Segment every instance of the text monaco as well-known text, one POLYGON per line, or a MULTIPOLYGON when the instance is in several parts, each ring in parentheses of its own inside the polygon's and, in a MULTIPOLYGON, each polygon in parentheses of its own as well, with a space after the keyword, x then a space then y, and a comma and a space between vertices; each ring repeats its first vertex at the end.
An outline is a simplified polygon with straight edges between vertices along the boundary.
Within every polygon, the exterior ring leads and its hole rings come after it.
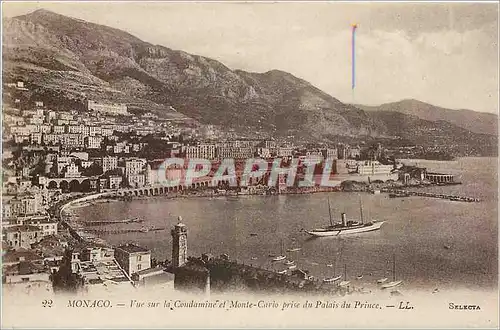
POLYGON ((108 300, 87 300, 76 299, 72 300, 69 300, 68 303, 67 307, 88 308, 107 308, 112 307, 110 301, 108 300))
POLYGON ((243 171, 239 177, 240 179, 238 184, 235 159, 228 158, 221 160, 216 169, 212 167, 213 165, 211 161, 207 159, 195 158, 188 159, 178 158, 166 158, 156 170, 155 183, 169 187, 174 187, 182 184, 190 185, 201 179, 209 178, 214 186, 221 182, 227 182, 230 187, 242 186, 246 186, 250 185, 251 180, 259 180, 267 177, 267 186, 272 187, 276 186, 281 178, 287 178, 281 184, 291 187, 295 185, 299 167, 302 171, 298 187, 314 187, 318 182, 320 186, 327 187, 336 187, 340 182, 332 174, 334 158, 313 157, 306 157, 302 159, 296 158, 291 159, 287 165, 283 165, 284 162, 282 158, 278 158, 270 160, 259 158, 245 159, 243 171), (175 178, 167 178, 166 173, 170 170, 176 168, 183 168, 182 175, 175 178), (320 181, 315 173, 317 166, 321 166, 322 170, 320 175, 320 181), (209 176, 210 173, 214 174, 209 176))

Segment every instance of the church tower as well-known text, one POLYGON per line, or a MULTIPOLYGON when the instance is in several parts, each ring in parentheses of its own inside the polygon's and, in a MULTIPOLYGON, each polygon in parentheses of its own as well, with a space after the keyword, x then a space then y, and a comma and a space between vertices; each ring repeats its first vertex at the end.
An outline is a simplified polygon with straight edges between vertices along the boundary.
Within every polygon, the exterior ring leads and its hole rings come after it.
POLYGON ((186 225, 182 223, 182 219, 179 215, 178 222, 171 231, 172 239, 173 239, 172 246, 172 266, 175 268, 183 266, 187 261, 187 229, 186 225))

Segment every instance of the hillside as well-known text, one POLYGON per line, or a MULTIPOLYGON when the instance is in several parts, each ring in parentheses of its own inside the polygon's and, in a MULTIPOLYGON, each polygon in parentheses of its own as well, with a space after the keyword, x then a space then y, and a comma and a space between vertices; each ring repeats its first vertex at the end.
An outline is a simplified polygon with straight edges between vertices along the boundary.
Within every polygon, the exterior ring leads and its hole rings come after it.
POLYGON ((396 102, 383 104, 379 106, 371 106, 355 105, 359 108, 368 111, 391 111, 416 116, 422 119, 435 122, 440 121, 444 121, 466 129, 474 133, 498 135, 498 118, 497 114, 479 112, 468 110, 454 110, 443 108, 416 100, 409 99, 396 102))
POLYGON ((22 78, 43 90, 59 90, 69 97, 77 99, 89 98, 110 99, 125 102, 165 105, 171 105, 181 113, 205 123, 236 127, 256 127, 283 133, 303 134, 318 137, 324 134, 343 135, 376 135, 385 134, 384 127, 372 120, 364 111, 343 103, 319 90, 307 82, 284 72, 249 73, 230 69, 217 61, 145 42, 123 31, 78 20, 44 10, 38 10, 30 14, 17 17, 4 21, 4 69, 6 79, 22 78))
POLYGON ((440 141, 443 135, 451 141, 460 141, 465 136, 470 136, 469 143, 483 143, 485 138, 480 134, 467 132, 452 124, 441 121, 426 120, 414 121, 411 116, 397 119, 407 125, 393 125, 394 117, 379 115, 342 102, 318 89, 308 82, 283 71, 273 70, 263 73, 254 73, 231 69, 216 60, 145 42, 124 31, 75 19, 44 10, 38 10, 32 13, 4 20, 3 25, 3 39, 4 81, 22 79, 30 86, 32 97, 41 99, 50 106, 57 108, 67 104, 73 108, 86 99, 105 100, 127 103, 139 111, 152 111, 162 116, 172 115, 169 105, 178 110, 172 114, 188 116, 202 123, 213 124, 242 131, 261 130, 277 135, 292 135, 312 140, 329 140, 339 136, 350 137, 371 137, 408 136, 407 131, 418 132, 419 140, 429 142, 440 141))

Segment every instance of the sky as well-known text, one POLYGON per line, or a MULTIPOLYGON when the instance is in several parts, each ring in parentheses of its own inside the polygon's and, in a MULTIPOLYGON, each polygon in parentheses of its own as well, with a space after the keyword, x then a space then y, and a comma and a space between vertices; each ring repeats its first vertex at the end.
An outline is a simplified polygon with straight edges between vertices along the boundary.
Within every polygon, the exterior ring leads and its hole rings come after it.
POLYGON ((147 42, 217 59, 232 69, 260 72, 277 69, 289 72, 307 81, 343 102, 374 105, 408 99, 415 99, 451 109, 468 109, 486 112, 498 113, 499 84, 498 45, 498 3, 395 3, 269 2, 237 3, 127 2, 75 3, 3 2, 3 18, 17 16, 42 8, 65 15, 124 30, 147 42), (354 22, 358 24, 356 35, 356 88, 351 89, 351 26, 354 22))

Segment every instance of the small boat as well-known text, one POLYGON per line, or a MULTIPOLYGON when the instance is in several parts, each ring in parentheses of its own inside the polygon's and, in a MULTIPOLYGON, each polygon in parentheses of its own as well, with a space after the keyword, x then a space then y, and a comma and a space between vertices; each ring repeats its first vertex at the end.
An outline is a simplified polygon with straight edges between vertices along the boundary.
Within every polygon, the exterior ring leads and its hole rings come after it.
POLYGON ((258 234, 256 233, 250 233, 250 236, 258 236, 258 234))
POLYGON ((389 279, 387 278, 383 278, 376 281, 378 282, 376 283, 380 284, 384 283, 389 279))
POLYGON ((396 262, 395 257, 395 253, 393 256, 393 279, 391 282, 383 284, 381 287, 382 289, 393 288, 402 284, 403 281, 401 280, 396 280, 396 265, 395 267, 396 262))
POLYGON ((290 248, 292 249, 288 249, 285 251, 290 252, 296 252, 301 250, 301 248, 290 248))
POLYGON ((342 275, 339 275, 334 277, 328 278, 323 279, 323 282, 330 283, 334 282, 340 279, 341 277, 342 279, 342 275))
POLYGON ((381 288, 383 289, 392 288, 398 286, 404 281, 401 280, 397 280, 399 281, 392 281, 388 283, 382 285, 381 288))
POLYGON ((363 278, 363 275, 359 275, 355 278, 359 280, 363 278))
POLYGON ((292 260, 288 260, 283 263, 288 266, 296 264, 294 263, 296 262, 292 260))
POLYGON ((439 290, 440 289, 436 288, 431 292, 434 294, 439 292, 439 290))
POLYGON ((283 241, 281 241, 281 254, 278 256, 276 256, 271 260, 275 262, 285 260, 286 258, 286 257, 283 253, 283 241))
POLYGON ((342 287, 346 286, 350 284, 350 282, 351 281, 347 280, 347 267, 345 263, 344 265, 344 281, 341 281, 338 285, 342 287))
POLYGON ((362 205, 360 199, 360 208, 361 222, 349 220, 347 220, 345 212, 341 214, 342 219, 342 223, 334 223, 331 216, 331 212, 329 198, 328 200, 328 204, 330 220, 330 225, 326 227, 309 230, 304 231, 308 234, 315 237, 324 237, 341 235, 350 234, 360 233, 372 231, 379 230, 385 221, 381 221, 373 220, 369 222, 365 223, 363 217, 363 210, 362 205))

